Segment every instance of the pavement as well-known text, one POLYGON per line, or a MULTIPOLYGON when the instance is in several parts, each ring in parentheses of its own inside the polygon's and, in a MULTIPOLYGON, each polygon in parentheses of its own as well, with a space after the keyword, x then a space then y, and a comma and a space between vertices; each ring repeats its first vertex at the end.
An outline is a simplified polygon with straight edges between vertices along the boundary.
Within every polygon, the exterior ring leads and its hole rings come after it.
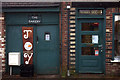
POLYGON ((7 75, 3 75, 2 80, 120 80, 120 76, 107 76, 103 75, 99 74, 101 75, 95 74, 90 75, 92 74, 81 74, 76 76, 74 75, 75 76, 72 75, 69 77, 64 78, 66 77, 60 77, 60 75, 34 75, 34 77, 22 77, 19 75, 11 75, 13 76, 7 75))

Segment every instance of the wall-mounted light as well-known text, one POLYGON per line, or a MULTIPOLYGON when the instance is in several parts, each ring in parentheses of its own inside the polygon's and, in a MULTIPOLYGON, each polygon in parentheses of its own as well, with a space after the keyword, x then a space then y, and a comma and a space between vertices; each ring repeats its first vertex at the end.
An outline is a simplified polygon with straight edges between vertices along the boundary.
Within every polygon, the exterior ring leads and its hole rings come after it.
POLYGON ((67 8, 68 9, 72 8, 68 5, 67 8))

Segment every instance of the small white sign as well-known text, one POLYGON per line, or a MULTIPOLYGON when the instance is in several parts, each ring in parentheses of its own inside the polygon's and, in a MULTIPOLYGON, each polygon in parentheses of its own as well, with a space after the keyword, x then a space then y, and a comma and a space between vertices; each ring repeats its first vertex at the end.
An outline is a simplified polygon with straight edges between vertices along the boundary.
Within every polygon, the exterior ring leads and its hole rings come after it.
POLYGON ((67 9, 70 9, 70 6, 67 6, 67 9))
POLYGON ((95 50, 95 56, 98 56, 99 54, 99 50, 95 50))
POLYGON ((92 35, 92 43, 98 44, 98 35, 92 35))
POLYGON ((20 52, 10 52, 8 56, 8 65, 15 66, 20 66, 20 60, 21 60, 20 56, 20 52))

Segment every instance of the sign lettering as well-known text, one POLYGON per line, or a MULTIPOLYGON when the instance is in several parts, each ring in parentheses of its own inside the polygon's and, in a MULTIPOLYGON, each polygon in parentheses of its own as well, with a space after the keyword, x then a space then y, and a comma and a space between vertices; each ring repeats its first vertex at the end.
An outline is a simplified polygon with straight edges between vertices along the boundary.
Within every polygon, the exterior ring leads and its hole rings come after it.
POLYGON ((24 53, 24 58, 26 58, 28 60, 25 60, 25 64, 29 64, 30 61, 33 55, 33 53, 29 54, 28 53, 24 53), (28 59, 27 58, 28 58, 28 59))
POLYGON ((23 41, 23 54, 24 60, 24 64, 33 64, 33 27, 22 27, 23 41))
POLYGON ((24 38, 27 39, 28 39, 28 32, 33 32, 30 30, 24 30, 23 32, 25 33, 26 31, 26 34, 24 34, 24 38))
POLYGON ((41 16, 39 15, 29 15, 28 18, 28 23, 31 24, 37 24, 41 23, 41 16))

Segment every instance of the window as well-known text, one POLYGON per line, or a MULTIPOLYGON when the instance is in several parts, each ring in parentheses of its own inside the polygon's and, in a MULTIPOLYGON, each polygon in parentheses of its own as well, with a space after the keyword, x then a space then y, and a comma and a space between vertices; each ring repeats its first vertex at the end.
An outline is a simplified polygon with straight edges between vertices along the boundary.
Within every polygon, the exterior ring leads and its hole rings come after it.
POLYGON ((120 15, 115 15, 114 18, 114 27, 113 25, 114 29, 114 57, 115 55, 114 60, 120 60, 120 15))
POLYGON ((82 23, 82 29, 80 30, 85 31, 98 31, 99 23, 95 22, 97 23, 82 23))
POLYGON ((114 45, 115 43, 114 48, 115 52, 115 56, 120 56, 120 49, 119 51, 120 47, 120 15, 115 15, 115 22, 114 27, 115 25, 114 38, 114 45))
POLYGON ((98 35, 83 35, 81 36, 82 40, 82 43, 87 43, 98 44, 98 35))
POLYGON ((44 38, 45 41, 50 41, 51 37, 49 32, 46 32, 44 38))
POLYGON ((93 55, 98 56, 99 52, 98 47, 82 47, 82 55, 93 55))

